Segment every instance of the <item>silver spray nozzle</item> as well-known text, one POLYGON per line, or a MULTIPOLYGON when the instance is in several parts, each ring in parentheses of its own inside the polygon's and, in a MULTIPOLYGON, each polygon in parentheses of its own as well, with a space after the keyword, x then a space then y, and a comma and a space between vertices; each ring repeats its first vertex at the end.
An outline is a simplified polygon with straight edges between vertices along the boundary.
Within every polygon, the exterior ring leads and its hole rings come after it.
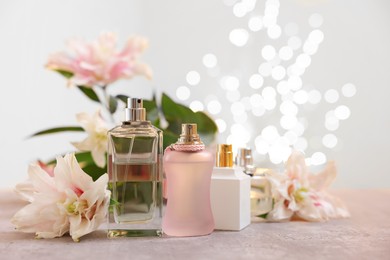
POLYGON ((144 107, 143 109, 143 100, 139 98, 128 98, 127 101, 127 107, 125 110, 125 121, 145 121, 146 119, 146 111, 144 107))
POLYGON ((235 159, 235 164, 244 168, 245 173, 252 176, 255 170, 255 166, 253 164, 253 160, 251 148, 240 148, 235 159))

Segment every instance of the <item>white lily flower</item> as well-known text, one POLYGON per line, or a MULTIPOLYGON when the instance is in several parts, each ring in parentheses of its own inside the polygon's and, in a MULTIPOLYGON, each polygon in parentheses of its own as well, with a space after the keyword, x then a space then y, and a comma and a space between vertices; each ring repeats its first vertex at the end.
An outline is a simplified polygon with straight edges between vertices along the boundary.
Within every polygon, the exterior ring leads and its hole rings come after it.
POLYGON ((103 174, 95 183, 90 176, 82 171, 73 153, 69 154, 63 158, 58 156, 53 178, 37 165, 30 165, 28 172, 30 186, 26 195, 25 185, 19 185, 15 188, 22 196, 31 202, 15 214, 11 221, 19 231, 30 233, 35 233, 37 238, 50 238, 59 237, 68 232, 74 241, 79 241, 80 237, 97 229, 100 224, 104 222, 107 211, 110 198, 110 193, 106 188, 108 181, 108 174, 103 174))
POLYGON ((288 220, 294 216, 309 221, 324 221, 333 218, 344 218, 350 216, 348 211, 341 201, 327 193, 327 189, 336 177, 336 168, 334 162, 329 162, 324 171, 317 174, 310 174, 306 166, 303 154, 297 152, 293 152, 286 163, 286 174, 272 173, 269 178, 273 187, 274 207, 267 215, 267 220, 274 221, 279 221, 288 220))
POLYGON ((94 115, 92 116, 86 113, 80 113, 76 115, 77 120, 87 133, 88 137, 80 142, 74 142, 72 143, 75 147, 81 151, 90 151, 93 159, 97 166, 103 168, 106 163, 107 141, 107 133, 108 129, 105 122, 100 115, 100 111, 96 111, 94 115))

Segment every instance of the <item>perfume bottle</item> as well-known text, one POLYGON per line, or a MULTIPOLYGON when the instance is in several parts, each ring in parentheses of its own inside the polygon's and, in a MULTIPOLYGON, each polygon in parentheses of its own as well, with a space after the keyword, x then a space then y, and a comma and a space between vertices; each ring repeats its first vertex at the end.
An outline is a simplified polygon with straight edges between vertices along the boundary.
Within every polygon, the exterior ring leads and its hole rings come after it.
POLYGON ((143 107, 143 99, 129 98, 127 106, 125 110, 126 118, 121 125, 114 128, 108 132, 108 163, 109 185, 114 203, 110 208, 108 216, 108 237, 156 236, 162 236, 162 231, 161 227, 162 221, 162 156, 163 152, 162 143, 162 131, 152 125, 150 121, 146 121, 146 111, 143 107))
POLYGON ((162 225, 164 233, 170 236, 200 236, 210 234, 214 228, 214 222, 210 202, 210 184, 212 171, 214 162, 214 158, 211 152, 207 151, 198 134, 197 133, 197 124, 182 124, 182 132, 178 141, 165 150, 164 159, 164 169, 167 182, 167 204, 162 225))
POLYGON ((250 194, 251 182, 251 178, 243 172, 243 169, 239 167, 233 167, 233 160, 232 145, 226 144, 222 144, 218 146, 216 156, 216 166, 213 170, 211 182, 211 203, 215 224, 215 229, 239 231, 249 225, 251 221, 250 194))
POLYGON ((251 188, 250 192, 251 208, 251 215, 252 221, 258 220, 258 217, 267 213, 272 210, 273 206, 272 193, 272 187, 270 181, 267 179, 266 174, 269 170, 264 168, 256 168, 253 163, 252 152, 250 148, 242 148, 238 150, 235 162, 237 166, 241 167, 245 173, 251 176, 251 188))
POLYGON ((264 168, 257 168, 252 177, 251 184, 251 212, 252 220, 257 220, 261 216, 271 211, 273 207, 272 188, 270 181, 267 179, 266 174, 271 170, 264 168))
POLYGON ((242 168, 243 172, 250 176, 254 176, 253 175, 256 169, 253 163, 253 160, 251 148, 240 148, 239 150, 238 148, 237 154, 235 160, 235 165, 238 167, 242 168))

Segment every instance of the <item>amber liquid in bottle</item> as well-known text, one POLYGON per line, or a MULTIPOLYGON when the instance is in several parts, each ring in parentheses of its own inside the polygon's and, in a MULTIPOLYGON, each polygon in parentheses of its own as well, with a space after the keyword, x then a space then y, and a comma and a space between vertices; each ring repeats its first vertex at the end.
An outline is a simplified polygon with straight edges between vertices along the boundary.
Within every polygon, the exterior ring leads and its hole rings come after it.
MULTIPOLYGON (((162 131, 153 126, 148 120, 147 122, 142 114, 138 118, 136 113, 131 119, 137 119, 124 121, 122 125, 116 127, 109 131, 108 136, 108 161, 109 187, 112 193, 111 197, 112 201, 109 212, 108 223, 108 237, 143 236, 161 236, 162 212, 163 207, 162 198, 162 131)), ((130 108, 129 110, 144 109, 142 108, 130 108)))

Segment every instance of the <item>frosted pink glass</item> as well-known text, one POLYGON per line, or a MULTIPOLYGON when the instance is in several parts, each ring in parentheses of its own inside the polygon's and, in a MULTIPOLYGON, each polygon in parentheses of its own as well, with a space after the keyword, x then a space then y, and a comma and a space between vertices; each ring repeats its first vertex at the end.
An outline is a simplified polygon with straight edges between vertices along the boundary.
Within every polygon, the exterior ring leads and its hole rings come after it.
POLYGON ((187 152, 171 151, 167 150, 164 156, 164 168, 167 180, 167 205, 162 225, 163 232, 170 236, 200 236, 210 234, 214 229, 214 223, 210 201, 210 188, 211 176, 214 163, 214 156, 210 152, 206 150, 195 152, 187 152))

